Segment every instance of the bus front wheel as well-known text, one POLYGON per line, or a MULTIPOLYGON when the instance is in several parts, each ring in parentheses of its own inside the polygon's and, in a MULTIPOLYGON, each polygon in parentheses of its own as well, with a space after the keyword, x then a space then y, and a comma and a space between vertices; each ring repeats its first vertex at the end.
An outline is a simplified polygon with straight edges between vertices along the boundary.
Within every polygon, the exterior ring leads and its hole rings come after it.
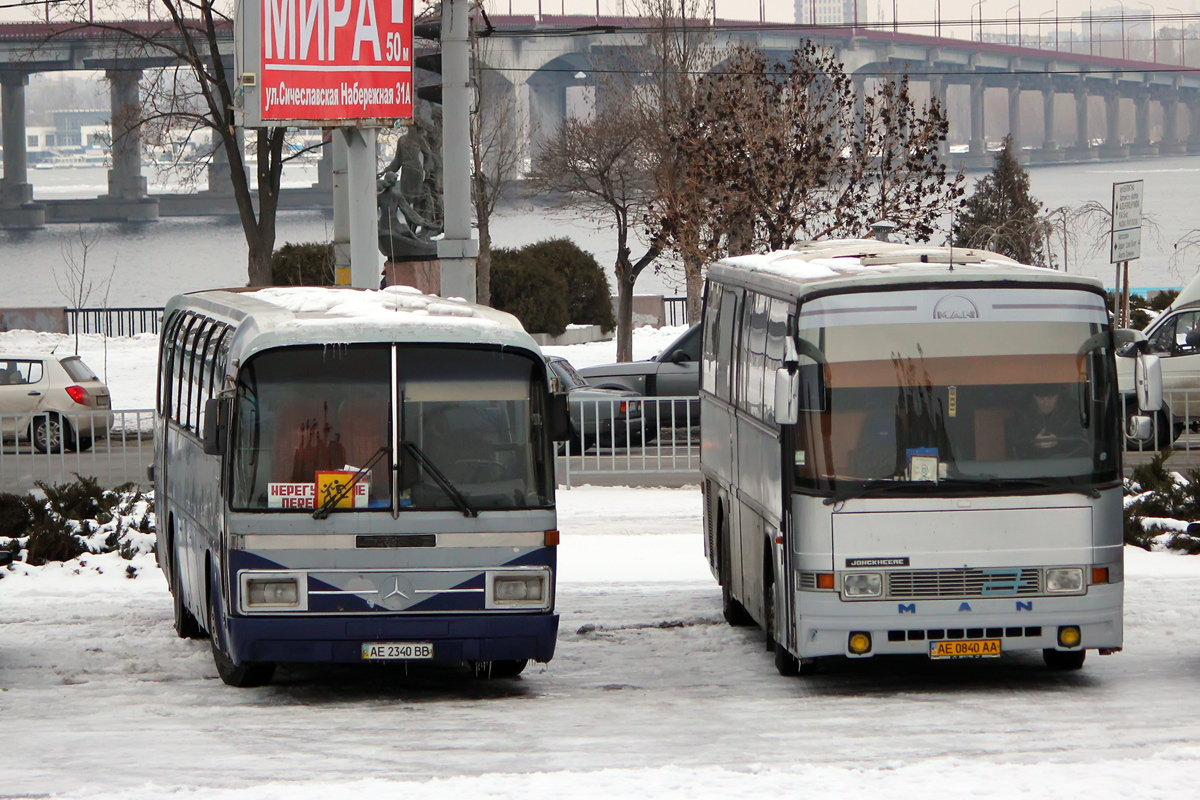
POLYGON ((1053 670, 1078 670, 1083 666, 1087 652, 1083 650, 1075 651, 1063 651, 1052 649, 1043 649, 1043 658, 1047 667, 1053 670))
POLYGON ((220 642, 217 611, 215 607, 215 599, 210 597, 209 606, 209 627, 211 650, 218 675, 225 684, 237 688, 253 688, 263 686, 270 682, 275 670, 275 663, 245 663, 238 665, 234 663, 230 655, 225 652, 220 642))
POLYGON ((510 660, 476 661, 472 662, 473 671, 476 678, 485 679, 500 678, 500 679, 517 677, 524 670, 528 662, 527 658, 510 660))

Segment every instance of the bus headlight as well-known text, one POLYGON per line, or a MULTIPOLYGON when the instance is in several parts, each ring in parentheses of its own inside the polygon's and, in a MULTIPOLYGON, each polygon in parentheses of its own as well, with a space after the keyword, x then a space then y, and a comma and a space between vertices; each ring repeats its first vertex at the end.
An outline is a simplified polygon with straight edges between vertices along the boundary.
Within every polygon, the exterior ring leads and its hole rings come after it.
POLYGON ((1079 568, 1055 568, 1046 570, 1046 591, 1053 593, 1078 592, 1083 589, 1083 570, 1079 568))
POLYGON ((247 581, 247 605, 251 607, 296 607, 299 602, 299 587, 295 578, 279 579, 269 578, 252 578, 247 581))
POLYGON ((878 573, 853 573, 843 576, 843 594, 848 597, 879 597, 882 593, 882 575, 878 573))
POLYGON ((260 571, 250 572, 239 572, 239 590, 240 607, 243 612, 250 613, 293 611, 307 611, 308 602, 307 591, 307 575, 302 572, 260 571))
POLYGON ((492 608, 503 607, 545 607, 548 601, 548 575, 543 572, 523 572, 525 573, 490 574, 488 578, 487 597, 487 606, 492 608))

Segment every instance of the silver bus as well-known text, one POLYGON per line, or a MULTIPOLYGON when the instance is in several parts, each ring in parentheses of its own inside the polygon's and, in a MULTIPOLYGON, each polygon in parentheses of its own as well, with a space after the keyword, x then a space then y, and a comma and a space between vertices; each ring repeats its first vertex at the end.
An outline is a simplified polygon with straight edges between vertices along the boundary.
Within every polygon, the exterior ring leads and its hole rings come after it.
POLYGON ((918 654, 932 659, 987 658, 1018 650, 1040 651, 1051 669, 1079 669, 1089 649, 1106 655, 1122 648, 1123 558, 1120 409, 1115 375, 1113 337, 1101 284, 1093 279, 1025 266, 995 253, 845 239, 799 246, 792 251, 727 259, 709 269, 706 289, 700 395, 706 556, 721 586, 725 617, 730 623, 762 625, 781 674, 811 671, 822 657, 867 658, 882 654, 918 654))
POLYGON ((164 310, 155 423, 155 468, 158 555, 173 594, 176 631, 183 637, 209 637, 220 677, 229 685, 252 686, 269 681, 278 662, 466 661, 485 676, 516 676, 530 659, 545 662, 554 654, 558 618, 554 610, 557 542, 552 439, 568 430, 565 396, 552 394, 545 362, 532 337, 508 314, 397 287, 380 291, 300 287, 200 292, 174 297, 164 310))

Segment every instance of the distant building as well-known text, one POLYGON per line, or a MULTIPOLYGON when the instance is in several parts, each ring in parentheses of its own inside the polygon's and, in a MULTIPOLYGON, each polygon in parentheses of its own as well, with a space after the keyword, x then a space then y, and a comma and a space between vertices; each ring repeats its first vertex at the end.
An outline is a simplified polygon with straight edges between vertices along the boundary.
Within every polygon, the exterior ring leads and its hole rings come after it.
POLYGON ((841 25, 866 24, 868 17, 866 0, 795 0, 795 23, 803 25, 841 25))

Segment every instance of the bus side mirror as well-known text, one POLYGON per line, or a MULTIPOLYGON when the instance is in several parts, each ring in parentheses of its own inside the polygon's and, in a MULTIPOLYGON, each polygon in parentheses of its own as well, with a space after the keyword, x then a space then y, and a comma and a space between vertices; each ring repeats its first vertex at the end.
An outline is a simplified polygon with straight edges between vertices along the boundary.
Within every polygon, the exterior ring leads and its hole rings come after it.
POLYGON ((1161 372, 1161 364, 1158 356, 1145 353, 1139 353, 1136 359, 1134 373, 1134 381, 1139 411, 1145 412, 1156 412, 1161 409, 1163 400, 1163 392, 1161 372))
POLYGON ((230 403, 220 398, 213 398, 205 401, 203 440, 204 453, 208 455, 219 455, 223 453, 226 435, 228 428, 230 403))
POLYGON ((1143 415, 1131 415, 1129 418, 1126 431, 1126 435, 1130 440, 1138 442, 1147 442, 1151 439, 1153 432, 1153 418, 1143 415))
POLYGON ((779 424, 795 424, 798 420, 799 412, 803 410, 824 411, 826 394, 824 364, 816 363, 777 369, 775 388, 775 421, 779 424))
POLYGON ((568 396, 566 392, 558 392, 550 394, 549 413, 549 430, 552 441, 558 442, 569 441, 571 434, 571 426, 568 396))

